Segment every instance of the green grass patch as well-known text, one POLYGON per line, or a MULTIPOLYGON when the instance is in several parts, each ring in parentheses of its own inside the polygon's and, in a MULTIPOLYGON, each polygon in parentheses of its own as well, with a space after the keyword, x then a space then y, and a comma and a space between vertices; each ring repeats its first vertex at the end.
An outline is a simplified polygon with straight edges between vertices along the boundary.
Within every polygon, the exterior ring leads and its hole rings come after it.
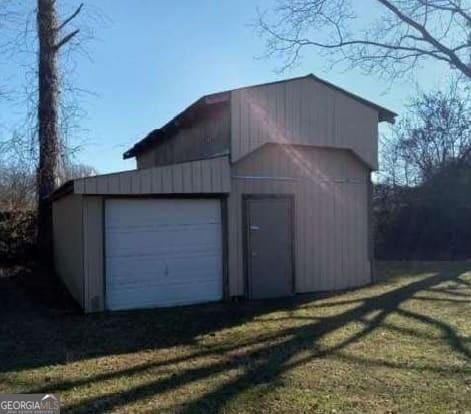
POLYGON ((336 294, 304 295, 284 300, 209 305, 167 310, 152 310, 88 315, 66 312, 27 302, 27 296, 4 289, 2 294, 13 294, 2 317, 0 344, 0 392, 56 392, 60 395, 65 412, 93 412, 270 413, 274 412, 379 413, 412 412, 435 413, 451 412, 462 413, 471 412, 471 262, 381 263, 378 268, 378 283, 369 287, 336 294))

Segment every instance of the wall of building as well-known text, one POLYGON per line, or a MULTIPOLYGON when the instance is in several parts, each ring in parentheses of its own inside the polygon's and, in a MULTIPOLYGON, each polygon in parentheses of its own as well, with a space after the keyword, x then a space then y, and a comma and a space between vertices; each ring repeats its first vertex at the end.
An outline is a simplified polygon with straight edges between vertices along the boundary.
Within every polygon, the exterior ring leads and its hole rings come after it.
POLYGON ((81 195, 69 194, 53 202, 53 224, 54 252, 55 270, 64 283, 75 300, 83 307, 84 303, 83 235, 82 217, 83 211, 83 198, 81 195))
POLYGON ((103 296, 103 238, 102 234, 103 228, 103 196, 84 196, 77 194, 70 194, 53 201, 53 228, 55 269, 73 297, 86 312, 100 311, 104 309, 103 296))
POLYGON ((242 226, 242 194, 295 194, 295 252, 296 292, 322 291, 348 288, 368 284, 371 280, 371 266, 369 254, 369 237, 368 210, 370 171, 351 151, 335 149, 268 144, 245 157, 233 166, 231 192, 228 200, 229 264, 229 287, 230 295, 244 295, 243 233, 242 226))
POLYGON ((94 176, 74 180, 74 193, 97 195, 135 195, 205 193, 225 193, 230 191, 230 169, 228 156, 214 158, 164 166, 94 176))
MULTIPOLYGON (((231 178, 221 179, 221 174, 228 174, 228 158, 221 158, 217 163, 226 163, 219 169, 212 164, 209 182, 230 182, 224 187, 229 194, 227 202, 229 295, 244 295, 244 263, 242 219, 242 194, 293 194, 295 198, 295 254, 296 292, 305 292, 341 289, 363 285, 371 281, 371 264, 369 254, 369 208, 370 170, 352 151, 328 148, 271 144, 266 144, 232 165, 231 178)), ((84 194, 66 195, 55 201, 53 207, 56 269, 74 297, 88 312, 104 310, 104 275, 103 214, 105 194, 114 195, 112 182, 89 182, 84 179, 78 186, 84 194), (106 189, 111 192, 99 194, 106 189)))
POLYGON ((105 307, 104 300, 104 255, 103 218, 104 198, 101 196, 83 196, 83 230, 84 272, 84 311, 91 312, 103 311, 105 307))
POLYGON ((283 82, 236 90, 231 92, 231 161, 236 162, 250 152, 268 142, 284 144, 304 144, 336 148, 351 149, 372 169, 377 169, 378 114, 376 110, 333 88, 312 78, 306 77, 283 82))
POLYGON ((162 140, 162 141, 151 146, 146 150, 136 156, 137 166, 138 169, 149 168, 155 166, 184 162, 211 157, 216 155, 229 154, 230 144, 230 113, 228 105, 220 105, 217 109, 212 110, 211 114, 187 128, 179 129, 174 136, 162 140))

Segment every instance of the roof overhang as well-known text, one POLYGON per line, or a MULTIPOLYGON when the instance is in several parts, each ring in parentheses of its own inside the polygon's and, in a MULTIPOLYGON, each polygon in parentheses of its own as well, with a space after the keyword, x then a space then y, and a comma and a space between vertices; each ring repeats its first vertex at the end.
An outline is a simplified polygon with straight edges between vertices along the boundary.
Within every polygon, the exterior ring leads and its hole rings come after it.
POLYGON ((222 92, 214 94, 207 95, 199 99, 176 116, 161 128, 153 130, 146 136, 123 154, 123 159, 126 159, 134 157, 144 149, 151 144, 169 137, 173 135, 177 130, 190 127, 194 122, 206 114, 210 107, 223 104, 228 102, 230 98, 230 92, 222 92))

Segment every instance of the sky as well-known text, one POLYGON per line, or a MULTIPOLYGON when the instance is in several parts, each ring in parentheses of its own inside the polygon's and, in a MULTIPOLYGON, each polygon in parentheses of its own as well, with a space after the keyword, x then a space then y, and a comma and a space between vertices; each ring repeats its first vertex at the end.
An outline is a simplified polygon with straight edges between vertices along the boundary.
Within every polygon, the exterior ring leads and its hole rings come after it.
MULTIPOLYGON (((158 128, 201 96, 213 92, 313 73, 341 87, 402 114, 415 90, 415 84, 410 80, 398 81, 390 84, 375 76, 362 74, 359 70, 329 69, 327 63, 312 50, 306 50, 300 65, 282 73, 275 71, 281 64, 275 59, 260 58, 264 52, 264 40, 258 36, 252 24, 257 14, 257 7, 263 11, 273 5, 273 0, 183 0, 175 1, 151 0, 83 0, 86 12, 82 18, 95 16, 87 21, 88 31, 93 30, 94 39, 85 43, 82 51, 72 51, 75 64, 71 78, 75 87, 86 92, 80 94, 79 101, 83 114, 80 118, 80 128, 74 132, 73 141, 81 144, 81 150, 76 154, 77 161, 94 167, 101 173, 135 168, 135 160, 122 160, 122 153, 153 129, 158 128)), ((16 93, 8 102, 0 101, 0 132, 5 134, 24 123, 25 102, 21 95, 26 83, 31 82, 34 60, 17 57, 0 62, 0 75, 8 80, 8 87, 16 93)), ((417 73, 416 81, 424 89, 441 86, 448 73, 447 68, 432 62, 417 73)), ((367 0, 358 4, 369 17, 375 18, 378 10, 367 0)), ((69 8, 80 2, 73 0, 64 0, 69 8)))

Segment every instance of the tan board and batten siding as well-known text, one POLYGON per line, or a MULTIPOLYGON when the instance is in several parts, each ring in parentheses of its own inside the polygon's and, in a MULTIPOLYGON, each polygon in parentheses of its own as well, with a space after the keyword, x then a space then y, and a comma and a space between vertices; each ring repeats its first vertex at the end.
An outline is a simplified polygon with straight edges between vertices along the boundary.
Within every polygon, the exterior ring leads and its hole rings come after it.
POLYGON ((102 233, 103 197, 97 196, 85 196, 78 194, 69 194, 53 201, 54 254, 56 271, 74 298, 86 312, 104 311, 103 294, 103 237, 102 233))
POLYGON ((80 195, 70 194, 55 201, 53 207, 53 228, 54 250, 54 258, 56 270, 61 277, 64 283, 75 300, 83 307, 84 302, 83 275, 83 228, 82 224, 83 202, 83 197, 80 195))
POLYGON ((78 179, 74 181, 74 192, 80 194, 128 195, 163 194, 220 193, 226 193, 230 191, 230 168, 227 156, 188 162, 172 165, 135 170, 78 179))
POLYGON ((242 219, 242 194, 293 194, 295 198, 295 260, 296 292, 304 292, 343 289, 369 283, 371 279, 371 266, 369 254, 368 215, 368 190, 370 179, 368 168, 350 151, 344 150, 298 146, 265 145, 234 165, 232 172, 232 189, 228 200, 229 242, 229 267, 230 295, 244 295, 244 263, 242 219))
POLYGON ((232 188, 228 204, 229 230, 229 278, 231 295, 244 294, 244 275, 241 195, 246 194, 295 194, 295 254, 296 292, 342 289, 368 283, 371 279, 369 207, 370 171, 377 169, 378 111, 346 94, 323 83, 307 77, 290 81, 239 89, 231 92, 231 140, 232 188), (282 145, 264 145, 271 143, 282 145))
POLYGON ((83 203, 84 209, 83 213, 84 243, 83 247, 84 255, 84 311, 89 312, 103 311, 105 307, 104 298, 104 256, 103 215, 104 201, 102 196, 83 196, 83 203))
POLYGON ((63 196, 53 201, 54 251, 56 270, 75 299, 87 313, 105 310, 104 295, 104 251, 103 222, 105 197, 142 195, 199 194, 221 194, 230 192, 230 165, 227 157, 216 158, 179 164, 78 179, 74 181, 74 193, 63 196))
POLYGON ((206 118, 189 128, 181 129, 170 139, 165 139, 139 154, 136 158, 138 169, 184 162, 191 160, 202 159, 212 157, 219 154, 228 154, 230 149, 230 113, 227 106, 223 106, 215 111, 210 118, 206 118))
POLYGON ((378 110, 362 103, 350 96, 309 77, 288 81, 235 90, 231 92, 231 161, 236 162, 247 154, 266 143, 312 145, 353 150, 371 169, 377 169, 378 110))

